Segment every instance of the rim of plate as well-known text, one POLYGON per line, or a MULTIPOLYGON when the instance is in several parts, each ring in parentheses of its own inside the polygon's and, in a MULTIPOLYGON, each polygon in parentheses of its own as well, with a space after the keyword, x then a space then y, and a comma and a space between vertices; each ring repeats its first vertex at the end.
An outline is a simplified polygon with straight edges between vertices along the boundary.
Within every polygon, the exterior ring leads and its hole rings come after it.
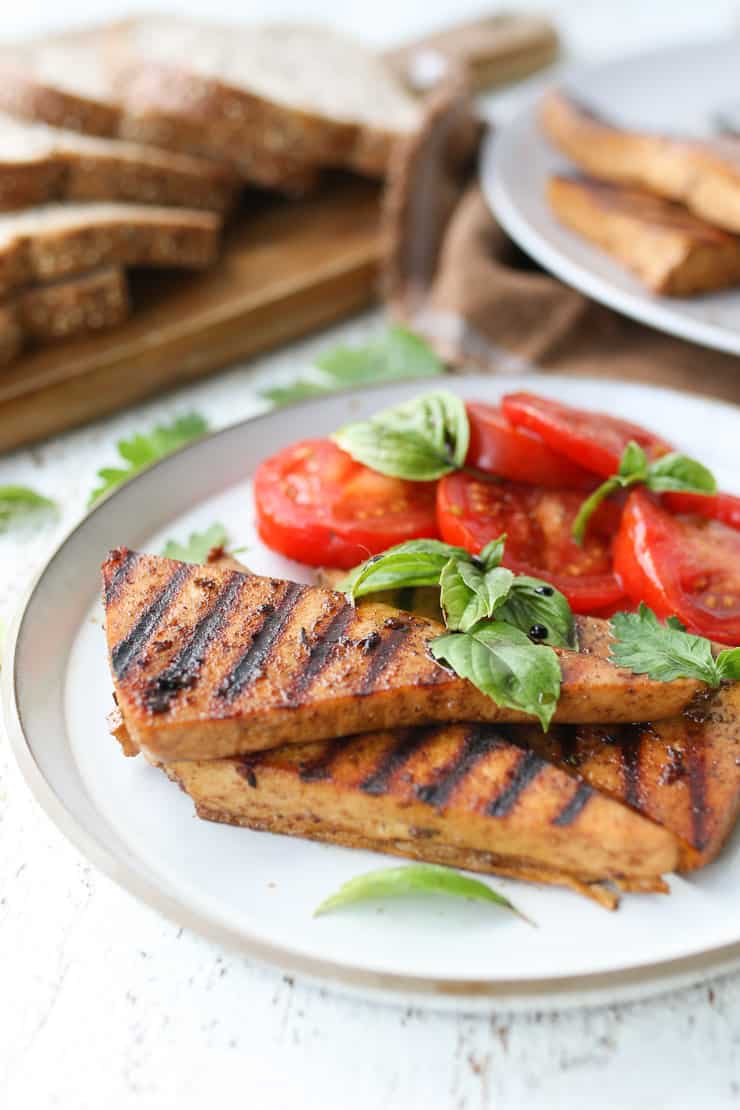
MULTIPOLYGON (((536 127, 536 109, 548 89, 566 83, 571 78, 597 77, 602 73, 628 63, 649 65, 651 61, 686 52, 696 53, 729 46, 726 39, 712 38, 691 44, 683 43, 637 51, 598 63, 574 67, 553 79, 545 89, 540 86, 528 94, 519 109, 498 129, 486 134, 479 158, 479 176, 484 197, 504 229, 521 248, 554 275, 588 297, 649 326, 694 343, 736 355, 740 354, 740 333, 729 332, 725 327, 685 316, 679 307, 674 306, 673 299, 655 295, 640 286, 637 278, 594 245, 583 241, 582 245, 590 247, 594 255, 609 261, 636 282, 634 292, 616 287, 609 278, 597 274, 591 267, 573 259, 532 225, 521 208, 501 169, 511 143, 522 135, 534 136, 538 143, 547 143, 536 127)), ((740 58, 740 39, 735 45, 740 58)))
MULTIPOLYGON (((519 979, 435 979, 359 969, 339 962, 301 955, 285 945, 272 944, 224 922, 216 912, 194 910, 180 894, 125 860, 87 828, 78 816, 65 805, 36 761, 22 724, 17 687, 17 647, 29 609, 51 566, 64 557, 66 548, 98 513, 107 511, 123 494, 158 480, 155 472, 177 468, 182 459, 195 454, 207 443, 259 423, 269 423, 279 410, 270 410, 214 431, 164 457, 105 496, 65 534, 27 588, 8 631, 2 670, 2 710, 10 747, 18 767, 37 804, 58 829, 97 868, 124 890, 172 921, 278 971, 293 974, 316 986, 329 986, 338 993, 399 1005, 417 1004, 429 1009, 469 1012, 491 1011, 492 1007, 509 1011, 550 1010, 607 1004, 651 997, 740 969, 740 940, 707 949, 700 953, 599 973, 519 979)), ((542 380, 556 389, 559 383, 578 381, 594 386, 623 384, 641 392, 691 398, 691 394, 659 386, 550 375, 542 380)), ((440 387, 439 377, 383 384, 343 391, 344 398, 389 390, 389 386, 440 387)), ((496 375, 495 380, 502 385, 525 385, 535 375, 496 375)), ((326 402, 316 397, 290 407, 295 414, 326 402)), ((714 398, 698 397, 709 408, 732 409, 732 405, 714 398)), ((485 382, 485 375, 466 375, 485 382)))

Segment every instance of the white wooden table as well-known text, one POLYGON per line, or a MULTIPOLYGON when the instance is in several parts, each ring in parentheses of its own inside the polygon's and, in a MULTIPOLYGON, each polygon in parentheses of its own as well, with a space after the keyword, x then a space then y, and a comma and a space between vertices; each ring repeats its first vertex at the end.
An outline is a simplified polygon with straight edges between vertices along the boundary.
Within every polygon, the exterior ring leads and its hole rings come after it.
MULTIPOLYGON (((187 932, 140 905, 87 865, 38 810, 0 743, 0 1107, 16 1110, 57 1107, 67 1110, 231 1106, 268 1110, 290 1107, 329 1110, 476 1108, 547 1110, 560 1107, 725 1107, 740 1101, 740 975, 646 1003, 555 1015, 467 1017, 388 1008, 344 999, 260 968, 187 932)), ((59 522, 39 531, 0 535, 0 612, 7 620, 24 585, 63 534, 82 515, 97 467, 113 461, 115 439, 194 408, 218 426, 257 411, 256 387, 292 375, 338 337, 357 339, 380 325, 379 313, 370 313, 331 332, 50 443, 0 460, 0 482, 27 482, 57 498, 63 510, 59 522)), ((687 37, 734 26, 736 3, 657 2, 598 5, 572 0, 559 6, 565 29, 579 54, 602 55, 673 35, 687 37)), ((438 23, 481 5, 442 1, 388 5, 343 6, 343 25, 385 41, 423 28, 425 17, 438 23)), ((5 29, 19 31, 44 25, 46 0, 2 11, 5 29)), ((65 19, 121 11, 122 4, 67 0, 65 19)), ((319 11, 326 19, 340 4, 275 4, 270 11, 319 11)), ((233 14, 238 5, 222 1, 208 7, 233 14)))

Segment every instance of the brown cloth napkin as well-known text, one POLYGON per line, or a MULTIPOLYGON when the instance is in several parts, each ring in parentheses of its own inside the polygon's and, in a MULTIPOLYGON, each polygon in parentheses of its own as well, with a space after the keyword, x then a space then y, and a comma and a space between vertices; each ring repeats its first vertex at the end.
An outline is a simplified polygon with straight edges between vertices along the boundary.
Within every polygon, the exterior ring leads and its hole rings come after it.
POLYGON ((423 128, 396 150, 385 197, 385 294, 393 317, 425 336, 444 359, 455 366, 510 373, 537 370, 654 383, 740 402, 740 357, 704 348, 651 329, 591 301, 535 266, 504 233, 493 217, 477 182, 477 153, 483 129, 474 114, 471 98, 463 81, 456 78, 430 98, 423 128))

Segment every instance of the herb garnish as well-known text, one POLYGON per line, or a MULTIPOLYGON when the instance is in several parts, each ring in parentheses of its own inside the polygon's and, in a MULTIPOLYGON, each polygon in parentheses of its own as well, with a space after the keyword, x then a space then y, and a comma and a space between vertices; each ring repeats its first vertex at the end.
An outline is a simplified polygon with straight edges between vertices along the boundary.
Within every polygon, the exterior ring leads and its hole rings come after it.
POLYGON ((260 391, 261 396, 279 406, 335 392, 343 388, 439 375, 444 372, 444 365, 424 340, 402 327, 396 326, 364 345, 353 347, 341 345, 323 353, 316 360, 316 365, 323 373, 323 377, 316 380, 300 378, 285 386, 278 386, 260 391))
POLYGON ((515 914, 530 925, 535 925, 506 898, 481 881, 469 877, 449 868, 430 864, 413 864, 405 866, 379 869, 356 877, 343 884, 336 893, 325 899, 313 913, 316 917, 353 904, 371 900, 417 894, 459 897, 492 903, 515 914))
POLYGON ((670 617, 662 624, 653 611, 642 602, 636 613, 619 612, 610 621, 615 638, 611 648, 610 661, 635 673, 643 673, 658 681, 671 681, 677 678, 694 678, 716 689, 722 681, 740 681, 740 647, 724 649, 713 657, 710 640, 688 633, 677 617, 670 617))
POLYGON ((464 464, 469 442, 469 424, 463 400, 448 391, 437 391, 381 411, 369 420, 348 424, 332 436, 333 440, 352 457, 375 471, 394 477, 415 481, 432 481, 461 468, 464 464))
POLYGON ((199 533, 195 531, 190 534, 184 545, 173 539, 169 539, 164 546, 162 553, 165 557, 187 563, 200 564, 205 563, 212 548, 224 548, 228 542, 228 537, 225 527, 220 523, 216 522, 203 532, 199 533))
POLYGON ((0 531, 6 530, 10 525, 18 522, 22 519, 55 512, 57 507, 53 500, 37 492, 31 488, 19 485, 0 486, 0 531))
POLYGON ((101 468, 97 473, 102 482, 91 493, 88 504, 91 505, 107 493, 156 461, 195 439, 199 438, 209 429, 205 419, 196 412, 176 418, 171 424, 157 426, 148 434, 138 434, 128 440, 123 439, 117 442, 117 449, 126 466, 101 468))
POLYGON ((669 453, 654 461, 649 463, 645 451, 632 440, 624 449, 617 474, 607 479, 583 502, 573 524, 572 534, 577 543, 582 543, 590 518, 599 505, 615 491, 640 483, 655 492, 679 491, 706 494, 716 493, 717 485, 714 476, 703 464, 685 455, 675 452, 669 453))
POLYGON ((518 577, 500 565, 503 556, 505 535, 488 544, 477 556, 435 540, 416 540, 397 546, 357 567, 339 586, 354 599, 374 592, 412 586, 440 586, 440 606, 448 632, 430 643, 430 650, 436 659, 447 664, 460 676, 469 680, 497 703, 535 716, 546 730, 555 711, 560 693, 560 665, 552 646, 576 647, 575 623, 566 597, 549 584, 529 576, 518 577))

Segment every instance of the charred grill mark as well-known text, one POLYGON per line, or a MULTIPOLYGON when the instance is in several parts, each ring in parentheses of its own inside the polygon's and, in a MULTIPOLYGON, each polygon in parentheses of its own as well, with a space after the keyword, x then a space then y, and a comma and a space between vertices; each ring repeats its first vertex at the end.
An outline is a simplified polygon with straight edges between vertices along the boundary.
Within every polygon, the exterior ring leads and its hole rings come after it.
POLYGON ((503 817, 509 814, 516 804, 520 796, 546 764, 534 751, 528 750, 523 753, 517 762, 510 777, 509 781, 502 791, 486 808, 486 815, 494 817, 503 817))
POLYGON ((641 804, 640 759, 642 736, 642 726, 638 724, 624 725, 621 731, 620 742, 621 748, 625 803, 639 810, 641 804))
POLYGON ((238 598, 246 580, 244 576, 234 571, 208 612, 198 621, 188 642, 164 670, 148 683, 143 701, 151 713, 165 713, 180 691, 194 685, 206 656, 209 646, 222 629, 229 613, 238 598))
POLYGON ((389 629, 372 653, 371 660, 364 677, 361 682, 359 692, 361 696, 371 693, 382 673, 387 669, 396 653, 411 630, 410 625, 403 623, 389 629))
POLYGON ((709 840, 707 825, 706 774, 704 755, 701 742, 701 728, 690 727, 688 735, 688 742, 685 752, 685 758, 691 807, 692 839, 694 847, 701 851, 706 847, 709 840))
POLYGON ((249 646, 223 680, 218 689, 218 696, 229 702, 234 701, 262 672, 283 630, 286 626, 299 599, 306 592, 306 587, 295 583, 289 583, 278 602, 265 608, 263 621, 255 633, 249 646))
POLYGON ((404 765, 408 761, 415 751, 425 744, 436 732, 438 728, 434 727, 430 729, 419 728, 404 730, 397 742, 385 752, 379 764, 373 772, 360 783, 359 789, 364 793, 376 796, 380 796, 386 793, 391 779, 404 765))
POLYGON ((159 592, 152 603, 146 608, 128 634, 112 648, 112 664, 115 677, 119 680, 123 678, 142 650, 194 568, 189 565, 182 564, 176 569, 167 583, 159 592))
POLYGON ((597 792, 585 782, 581 782, 578 786, 574 794, 552 821, 552 824, 559 827, 566 827, 574 822, 581 813, 592 796, 597 792))
POLYGON ((308 657, 302 671, 296 674, 285 697, 288 705, 294 705, 301 695, 309 688, 328 662, 336 647, 341 641, 348 626, 356 616, 356 609, 348 603, 344 603, 331 619, 325 630, 319 634, 315 642, 308 645, 308 657))
POLYGON ((489 753, 506 746, 508 742, 496 731, 489 726, 472 726, 467 732, 456 754, 446 767, 441 769, 437 781, 428 785, 421 786, 416 789, 417 797, 422 801, 440 810, 446 805, 454 791, 477 762, 489 753))
POLYGON ((326 781, 330 781, 332 777, 332 768, 335 761, 343 751, 352 741, 353 737, 346 737, 331 742, 327 746, 325 751, 314 760, 303 762, 299 765, 299 777, 302 782, 307 783, 326 781))
POLYGON ((105 587, 105 602, 106 606, 112 604, 117 598, 130 570, 135 566, 140 557, 138 553, 128 550, 122 558, 117 568, 105 587))

